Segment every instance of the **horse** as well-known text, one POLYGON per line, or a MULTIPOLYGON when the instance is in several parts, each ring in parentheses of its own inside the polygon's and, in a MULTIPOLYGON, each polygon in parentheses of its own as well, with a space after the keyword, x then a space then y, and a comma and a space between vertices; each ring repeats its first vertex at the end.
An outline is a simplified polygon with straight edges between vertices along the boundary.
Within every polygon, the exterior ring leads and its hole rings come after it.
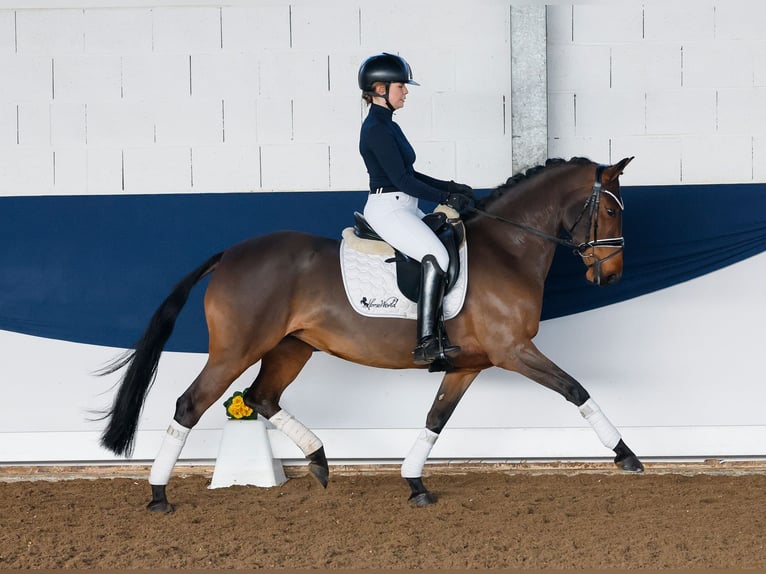
MULTIPOLYGON (((214 255, 182 279, 159 306, 137 344, 103 370, 103 375, 126 368, 110 409, 103 414, 108 421, 100 444, 117 454, 130 456, 143 404, 155 377, 160 356, 193 286, 205 276, 211 276, 203 301, 209 334, 208 358, 202 370, 176 402, 175 411, 149 475, 152 497, 146 508, 159 512, 173 511, 165 490, 188 434, 203 414, 246 369, 260 361, 260 370, 244 396, 245 403, 287 435, 304 452, 310 473, 326 488, 330 472, 322 441, 280 405, 280 398, 316 350, 364 365, 390 369, 427 368, 413 363, 414 321, 400 318, 370 318, 355 312, 346 299, 339 258, 339 240, 293 231, 280 231, 244 240, 214 255)), ((578 408, 605 447, 613 451, 616 466, 626 472, 643 472, 642 463, 582 385, 543 354, 532 341, 539 329, 545 281, 558 243, 569 246, 584 263, 586 281, 603 287, 619 280, 623 271, 622 204, 619 179, 632 156, 612 165, 600 165, 586 158, 554 159, 512 177, 469 209, 463 220, 470 250, 467 292, 462 310, 446 323, 452 342, 462 349, 443 377, 422 429, 402 463, 401 474, 409 486, 412 505, 429 506, 437 501, 422 481, 422 469, 436 441, 465 392, 481 371, 494 366, 519 373, 561 395, 578 408)))

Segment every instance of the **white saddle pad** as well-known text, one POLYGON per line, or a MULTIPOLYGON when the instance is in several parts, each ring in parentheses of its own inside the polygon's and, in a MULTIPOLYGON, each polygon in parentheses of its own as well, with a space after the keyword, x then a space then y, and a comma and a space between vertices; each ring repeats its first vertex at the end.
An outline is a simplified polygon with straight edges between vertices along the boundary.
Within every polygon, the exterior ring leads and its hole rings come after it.
MULTIPOLYGON (((352 227, 344 230, 340 250, 340 258, 344 287, 351 306, 362 315, 372 317, 385 317, 417 319, 417 304, 404 296, 399 289, 396 280, 396 263, 385 261, 394 256, 394 250, 384 242, 361 239, 354 234, 352 227)), ((463 306, 467 285, 467 241, 464 241, 459 251, 460 261, 460 271, 456 283, 444 299, 443 305, 444 319, 449 319, 457 315, 463 306)))

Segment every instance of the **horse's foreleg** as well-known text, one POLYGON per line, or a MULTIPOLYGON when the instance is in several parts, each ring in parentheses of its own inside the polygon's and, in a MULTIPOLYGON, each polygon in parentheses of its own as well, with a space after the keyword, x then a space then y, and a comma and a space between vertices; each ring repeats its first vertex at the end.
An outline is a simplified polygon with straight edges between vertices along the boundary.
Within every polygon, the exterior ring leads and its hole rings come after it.
POLYGON ((603 413, 600 408, 581 384, 551 361, 536 348, 533 343, 529 342, 517 354, 522 364, 514 366, 515 370, 542 385, 559 393, 568 401, 578 407, 580 413, 591 426, 604 446, 614 451, 615 455, 614 461, 617 466, 626 471, 635 472, 642 472, 644 468, 641 462, 632 451, 624 442, 619 432, 603 413))
POLYGON ((309 461, 309 472, 326 488, 329 478, 329 469, 322 442, 315 434, 278 404, 284 390, 295 378, 312 355, 313 347, 289 335, 263 357, 259 374, 244 399, 245 403, 283 432, 300 448, 309 461))
POLYGON ((466 390, 478 374, 477 372, 451 372, 445 375, 426 419, 426 425, 417 438, 411 449, 405 458, 401 467, 401 475, 407 482, 411 490, 410 501, 418 506, 426 506, 434 503, 436 499, 425 487, 422 480, 422 471, 426 461, 440 433, 446 424, 466 390))

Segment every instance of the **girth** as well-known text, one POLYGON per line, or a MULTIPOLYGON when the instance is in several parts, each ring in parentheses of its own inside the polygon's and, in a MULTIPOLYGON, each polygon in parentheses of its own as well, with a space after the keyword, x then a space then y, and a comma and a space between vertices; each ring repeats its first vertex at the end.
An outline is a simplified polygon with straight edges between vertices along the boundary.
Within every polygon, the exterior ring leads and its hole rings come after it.
MULTIPOLYGON (((459 249, 465 238, 465 229, 462 220, 449 220, 447 214, 438 211, 427 215, 421 220, 428 225, 444 245, 449 256, 449 265, 447 271, 446 293, 452 288, 457 280, 460 269, 459 249)), ((419 298, 420 286, 421 263, 394 248, 395 256, 385 261, 396 264, 397 284, 403 295, 413 301, 417 302, 419 298)), ((362 239, 377 241, 384 241, 374 230, 360 212, 354 212, 354 232, 356 236, 362 239)))

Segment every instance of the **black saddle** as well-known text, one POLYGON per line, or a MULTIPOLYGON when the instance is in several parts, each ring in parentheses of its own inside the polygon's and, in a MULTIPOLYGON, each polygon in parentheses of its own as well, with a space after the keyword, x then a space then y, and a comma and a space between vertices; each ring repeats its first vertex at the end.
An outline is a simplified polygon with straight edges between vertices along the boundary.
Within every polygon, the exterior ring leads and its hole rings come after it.
MULTIPOLYGON (((441 212, 435 212, 426 215, 423 220, 434 232, 446 248, 449 256, 449 265, 447 270, 446 293, 453 287, 457 280, 460 268, 459 248, 465 238, 465 228, 459 219, 456 224, 449 221, 446 214, 441 212)), ((394 257, 386 260, 387 263, 395 263, 398 287, 404 296, 414 302, 418 302, 420 289, 421 263, 394 249, 395 253, 394 257)), ((360 212, 354 212, 354 232, 357 237, 369 240, 384 241, 373 229, 360 212)))

